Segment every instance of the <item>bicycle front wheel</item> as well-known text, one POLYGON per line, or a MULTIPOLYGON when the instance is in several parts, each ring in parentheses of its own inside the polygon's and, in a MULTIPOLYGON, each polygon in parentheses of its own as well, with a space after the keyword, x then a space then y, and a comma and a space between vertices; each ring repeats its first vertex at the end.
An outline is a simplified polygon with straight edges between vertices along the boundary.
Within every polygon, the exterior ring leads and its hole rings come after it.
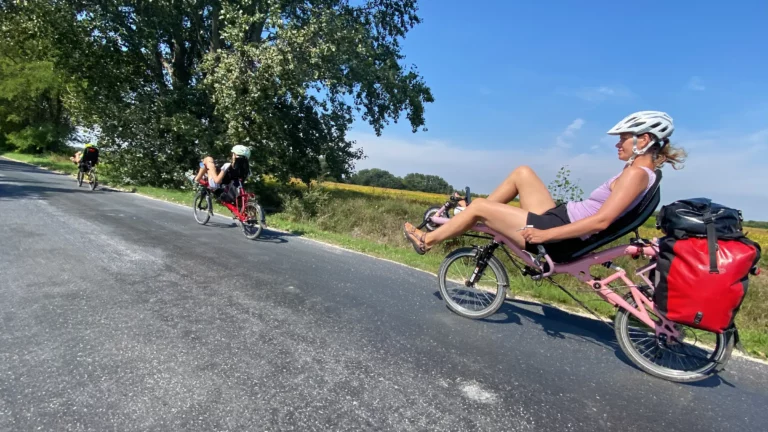
POLYGON ((472 319, 480 319, 491 315, 497 311, 504 302, 509 284, 508 276, 500 260, 491 255, 483 269, 478 260, 478 249, 468 247, 458 249, 447 256, 441 265, 438 274, 440 293, 449 308, 461 316, 472 319), (475 271, 482 271, 477 276, 474 283, 468 282, 475 271))
MULTIPOLYGON (((734 345, 734 338, 732 333, 719 334, 701 331, 678 324, 681 337, 679 341, 660 340, 655 330, 621 307, 617 312, 614 322, 615 333, 620 347, 626 356, 644 372, 665 380, 682 383, 702 380, 722 370, 731 356, 734 345)), ((631 294, 624 298, 632 307, 636 306, 631 294)), ((652 311, 648 311, 654 321, 658 320, 652 311)))
POLYGON ((193 205, 194 217, 199 224, 204 225, 208 222, 213 212, 213 207, 210 194, 204 190, 200 190, 194 195, 193 205))
POLYGON ((250 239, 254 239, 259 237, 263 230, 263 212, 260 206, 254 202, 248 202, 244 212, 246 217, 245 221, 241 221, 241 227, 246 238, 250 239))

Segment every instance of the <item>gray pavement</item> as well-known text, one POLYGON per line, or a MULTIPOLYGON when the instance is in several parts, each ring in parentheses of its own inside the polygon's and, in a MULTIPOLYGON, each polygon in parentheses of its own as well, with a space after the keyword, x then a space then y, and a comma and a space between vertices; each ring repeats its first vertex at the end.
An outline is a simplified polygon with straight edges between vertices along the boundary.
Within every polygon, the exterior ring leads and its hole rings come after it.
POLYGON ((768 431, 768 366, 735 357, 721 376, 686 386, 653 378, 627 363, 610 329, 595 321, 529 302, 511 301, 486 321, 466 320, 450 312, 438 297, 435 277, 399 265, 281 233, 266 231, 264 238, 249 242, 228 218, 215 217, 207 227, 195 223, 191 209, 127 193, 79 188, 72 178, 0 158, 0 431, 7 431, 346 430, 662 431, 768 431))

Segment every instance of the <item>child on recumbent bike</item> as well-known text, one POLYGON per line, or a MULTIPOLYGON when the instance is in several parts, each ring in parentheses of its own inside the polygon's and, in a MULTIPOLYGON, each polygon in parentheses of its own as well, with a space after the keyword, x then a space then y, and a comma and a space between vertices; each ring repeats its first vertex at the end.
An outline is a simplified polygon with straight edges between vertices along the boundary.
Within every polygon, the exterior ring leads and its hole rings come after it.
POLYGON ((192 181, 196 184, 205 176, 207 176, 208 185, 217 199, 231 203, 234 203, 238 193, 238 188, 243 186, 239 183, 248 178, 250 174, 249 161, 250 153, 250 149, 242 145, 235 145, 231 151, 231 161, 222 165, 219 169, 211 156, 207 156, 201 161, 199 171, 192 181))

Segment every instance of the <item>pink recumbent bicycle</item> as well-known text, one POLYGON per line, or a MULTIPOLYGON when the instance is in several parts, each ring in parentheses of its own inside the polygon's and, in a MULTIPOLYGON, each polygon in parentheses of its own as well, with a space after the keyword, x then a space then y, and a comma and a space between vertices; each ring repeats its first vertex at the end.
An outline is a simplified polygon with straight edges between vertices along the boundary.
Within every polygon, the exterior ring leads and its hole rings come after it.
MULTIPOLYGON (((481 223, 472 229, 488 236, 464 234, 468 236, 491 239, 490 245, 463 247, 450 253, 442 263, 438 272, 439 289, 443 299, 451 310, 465 318, 478 319, 494 314, 504 302, 509 285, 509 278, 501 260, 493 255, 500 247, 523 275, 538 280, 546 278, 565 292, 587 310, 593 312, 567 290, 550 278, 556 274, 568 274, 587 284, 589 289, 618 309, 613 326, 620 348, 633 363, 646 372, 660 378, 676 382, 691 382, 703 379, 722 370, 729 359, 739 335, 731 331, 718 334, 689 329, 664 317, 656 308, 653 301, 654 286, 650 276, 655 268, 658 249, 657 242, 640 238, 638 229, 654 212, 660 201, 661 170, 657 170, 656 182, 638 205, 618 219, 607 229, 591 237, 588 244, 581 250, 555 263, 544 246, 539 244, 537 256, 518 247, 512 241, 481 223), (650 263, 639 268, 634 274, 644 282, 638 286, 631 280, 627 272, 611 261, 623 256, 650 258, 650 263), (636 235, 629 243, 594 252, 599 248, 619 239, 632 231, 636 235), (603 278, 591 275, 590 268, 598 264, 614 271, 610 276, 603 278), (616 288, 628 288, 629 292, 622 296, 616 292, 616 288), (488 282, 482 281, 489 271, 494 274, 488 282), (624 285, 615 286, 619 281, 624 285), (512 255, 504 247, 511 249, 512 255)), ((419 228, 435 229, 449 220, 451 210, 461 198, 451 197, 443 206, 428 209, 419 228)), ((471 198, 467 187, 464 198, 469 205, 471 198)))

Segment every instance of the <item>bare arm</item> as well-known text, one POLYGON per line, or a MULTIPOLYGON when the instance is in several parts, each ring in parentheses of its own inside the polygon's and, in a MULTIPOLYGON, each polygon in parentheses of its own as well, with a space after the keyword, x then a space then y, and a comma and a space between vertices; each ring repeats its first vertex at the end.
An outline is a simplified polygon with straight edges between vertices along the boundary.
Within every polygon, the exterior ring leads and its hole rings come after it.
POLYGON ((522 232, 523 237, 529 242, 534 244, 580 237, 597 233, 605 229, 627 209, 632 203, 646 188, 649 178, 647 172, 641 168, 630 167, 618 178, 611 194, 596 214, 572 223, 546 230, 527 229, 522 232))
POLYGON ((223 166, 222 167, 220 172, 215 176, 215 180, 214 180, 217 184, 221 184, 222 181, 228 169, 230 168, 231 164, 228 163, 223 166))
POLYGON ((649 177, 646 171, 641 168, 629 167, 617 180, 611 194, 596 214, 572 223, 550 229, 551 240, 561 240, 594 234, 606 229, 614 220, 618 218, 647 187, 649 177))

